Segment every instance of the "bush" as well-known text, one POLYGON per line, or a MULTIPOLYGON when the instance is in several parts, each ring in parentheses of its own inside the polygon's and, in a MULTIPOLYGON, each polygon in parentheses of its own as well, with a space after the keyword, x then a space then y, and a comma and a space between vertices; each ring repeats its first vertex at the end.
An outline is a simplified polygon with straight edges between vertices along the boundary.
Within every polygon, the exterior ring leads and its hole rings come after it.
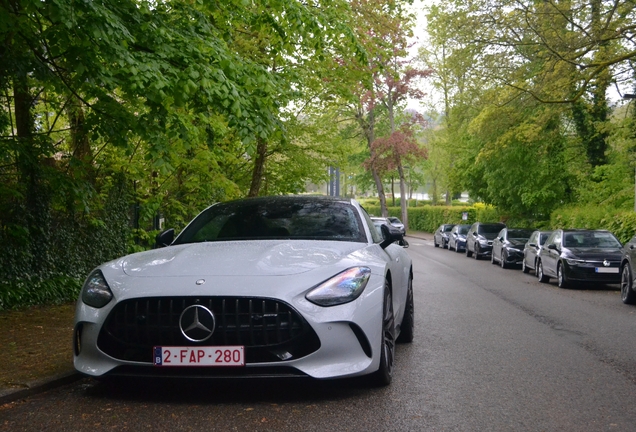
POLYGON ((4 282, 0 283, 0 310, 17 309, 35 305, 54 304, 62 304, 77 300, 82 281, 62 275, 58 275, 44 280, 31 280, 27 278, 11 282, 4 282))
POLYGON ((597 206, 587 206, 583 207, 569 207, 555 210, 551 215, 549 224, 551 229, 564 228, 597 229, 606 229, 614 233, 619 240, 623 243, 627 242, 636 232, 636 213, 632 211, 618 210, 611 208, 605 208, 597 206))

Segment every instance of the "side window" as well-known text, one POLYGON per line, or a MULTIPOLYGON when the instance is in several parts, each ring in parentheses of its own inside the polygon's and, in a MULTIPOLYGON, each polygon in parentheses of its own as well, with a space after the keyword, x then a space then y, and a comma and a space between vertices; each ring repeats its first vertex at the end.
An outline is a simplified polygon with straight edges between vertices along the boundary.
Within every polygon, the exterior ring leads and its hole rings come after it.
POLYGON ((365 209, 361 207, 362 212, 365 220, 367 224, 372 237, 373 243, 381 243, 383 239, 380 233, 376 228, 373 222, 368 214, 365 209))
POLYGON ((549 246, 550 244, 554 244, 554 238, 556 234, 557 233, 552 233, 548 238, 545 243, 545 247, 549 246))
POLYGON ((562 241, 562 233, 560 232, 555 232, 553 236, 552 243, 556 245, 558 249, 561 245, 562 241))
POLYGON ((532 234, 532 235, 528 241, 528 243, 535 244, 535 246, 538 242, 537 243, 538 237, 538 233, 536 232, 532 234))

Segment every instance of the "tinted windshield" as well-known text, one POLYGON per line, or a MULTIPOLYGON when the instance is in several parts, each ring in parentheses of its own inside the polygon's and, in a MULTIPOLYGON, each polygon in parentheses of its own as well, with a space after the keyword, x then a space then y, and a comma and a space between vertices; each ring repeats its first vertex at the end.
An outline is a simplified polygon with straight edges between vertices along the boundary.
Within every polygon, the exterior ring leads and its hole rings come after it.
POLYGON ((491 240, 495 238, 500 231, 504 228, 505 228, 505 225, 501 224, 487 225, 483 224, 485 225, 480 225, 478 228, 478 233, 491 240))
POLYGON ((569 247, 611 248, 619 248, 622 246, 618 240, 609 232, 595 231, 584 231, 580 232, 565 232, 562 246, 569 247))
POLYGON ((527 240, 532 235, 532 231, 531 230, 521 229, 509 229, 508 232, 508 238, 511 239, 525 239, 527 240))
POLYGON ((444 231, 445 232, 450 232, 454 226, 455 225, 446 225, 445 224, 443 232, 444 231))
POLYGON ((174 244, 214 241, 268 239, 310 239, 366 242, 363 226, 357 210, 349 203, 331 200, 292 198, 272 198, 235 201, 214 205, 201 214, 179 235, 174 244))
POLYGON ((470 227, 469 225, 462 225, 458 227, 458 233, 461 234, 467 234, 470 227))

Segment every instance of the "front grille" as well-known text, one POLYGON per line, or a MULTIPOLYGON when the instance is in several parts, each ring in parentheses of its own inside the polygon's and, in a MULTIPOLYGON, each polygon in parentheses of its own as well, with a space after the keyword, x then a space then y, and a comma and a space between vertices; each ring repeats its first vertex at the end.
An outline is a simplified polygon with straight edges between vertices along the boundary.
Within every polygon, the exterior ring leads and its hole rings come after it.
POLYGON ((214 346, 237 345, 245 346, 246 363, 274 362, 299 358, 317 350, 321 346, 317 335, 302 316, 286 303, 274 299, 246 297, 161 297, 153 298, 130 299, 117 304, 110 313, 98 336, 98 347, 107 354, 117 359, 152 363, 153 346, 214 346), (190 341, 180 332, 179 321, 182 312, 188 307, 195 304, 205 306, 214 313, 216 322, 215 330, 211 337, 202 343, 190 341))

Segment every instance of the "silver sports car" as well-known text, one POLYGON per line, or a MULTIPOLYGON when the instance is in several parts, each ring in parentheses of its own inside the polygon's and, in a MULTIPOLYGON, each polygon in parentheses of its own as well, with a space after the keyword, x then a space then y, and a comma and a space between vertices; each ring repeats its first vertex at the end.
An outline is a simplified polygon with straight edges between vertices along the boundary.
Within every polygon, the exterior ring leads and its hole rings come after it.
POLYGON ((414 318, 411 259, 404 249, 408 245, 399 232, 387 226, 378 232, 364 209, 354 200, 341 198, 280 196, 239 200, 212 205, 201 213, 175 238, 174 230, 163 231, 157 238, 158 248, 126 256, 104 264, 92 271, 84 284, 77 304, 74 331, 74 366, 83 374, 98 377, 122 376, 181 377, 247 377, 306 376, 322 379, 368 375, 377 384, 390 384, 393 375, 395 342, 412 342, 414 318))

